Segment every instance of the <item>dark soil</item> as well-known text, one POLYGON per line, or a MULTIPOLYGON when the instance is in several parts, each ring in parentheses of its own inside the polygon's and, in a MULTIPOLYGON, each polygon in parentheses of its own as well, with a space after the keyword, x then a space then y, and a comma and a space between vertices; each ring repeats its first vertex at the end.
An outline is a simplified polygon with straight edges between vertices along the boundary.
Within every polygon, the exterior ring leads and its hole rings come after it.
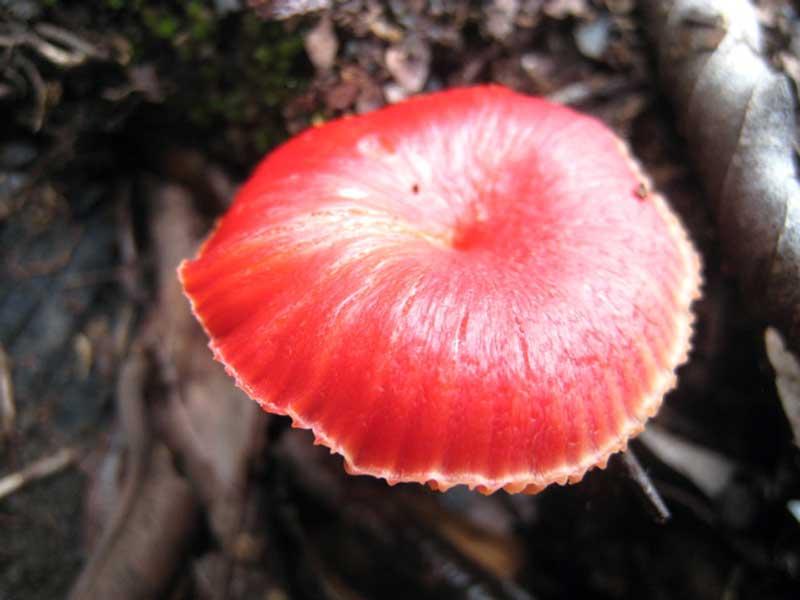
MULTIPOLYGON (((116 423, 117 377, 158 296, 150 190, 169 181, 187 189, 206 227, 223 210, 233 188, 269 149, 303 128, 338 116, 370 110, 416 93, 472 83, 495 82, 562 102, 599 117, 622 136, 684 221, 705 258, 705 293, 699 304, 693 354, 654 424, 669 435, 666 447, 638 439, 632 445, 674 515, 659 525, 617 460, 574 486, 550 488, 538 496, 477 495, 458 488, 446 494, 342 474, 340 459, 312 446, 310 433, 289 430, 281 417, 270 420, 267 447, 253 471, 247 505, 251 545, 237 554, 216 539, 207 517, 200 520, 168 586, 170 598, 715 598, 796 598, 800 587, 800 504, 800 456, 778 396, 763 341, 764 325, 743 306, 729 266, 720 257, 715 227, 652 64, 652 51, 632 0, 561 0, 265 2, 250 10, 238 0, 134 1, 0 0, 0 349, 6 353, 16 415, 9 433, 0 432, 0 477, 66 447, 77 449, 80 460, 0 500, 0 600, 49 599, 66 596, 88 555, 92 531, 108 517, 86 494, 114 498, 100 472, 126 445, 116 423), (208 582, 228 567, 224 595, 208 582), (271 5, 293 14, 284 21, 268 20, 271 5), (327 12, 301 13, 306 4, 333 5, 327 12)), ((774 64, 799 77, 800 17, 789 2, 764 1, 759 4, 774 64)))

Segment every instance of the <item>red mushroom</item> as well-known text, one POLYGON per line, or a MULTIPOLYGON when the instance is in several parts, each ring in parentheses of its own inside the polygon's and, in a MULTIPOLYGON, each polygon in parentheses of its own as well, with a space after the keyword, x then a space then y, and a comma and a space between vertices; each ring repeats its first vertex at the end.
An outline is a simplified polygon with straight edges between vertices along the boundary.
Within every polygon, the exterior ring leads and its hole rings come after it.
POLYGON ((574 482, 625 445, 657 411, 665 393, 675 385, 675 368, 686 359, 691 333, 691 303, 699 295, 700 262, 679 221, 661 197, 648 191, 648 183, 621 141, 597 120, 548 102, 491 86, 452 90, 415 98, 370 114, 336 120, 297 136, 265 158, 194 260, 182 264, 180 276, 195 313, 208 333, 212 350, 240 386, 267 411, 290 416, 296 426, 312 429, 318 442, 343 456, 348 472, 383 477, 389 482, 422 482, 441 490, 460 483, 488 494, 500 488, 533 493, 554 482, 574 482))

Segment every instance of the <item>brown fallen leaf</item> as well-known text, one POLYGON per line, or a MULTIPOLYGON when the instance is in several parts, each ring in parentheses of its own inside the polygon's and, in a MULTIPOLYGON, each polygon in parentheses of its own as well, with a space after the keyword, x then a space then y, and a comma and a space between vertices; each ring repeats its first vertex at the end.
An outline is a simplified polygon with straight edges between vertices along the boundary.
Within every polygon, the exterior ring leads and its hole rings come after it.
POLYGON ((157 264, 158 298, 157 307, 150 329, 157 357, 168 387, 167 401, 157 406, 160 429, 168 446, 181 458, 190 479, 209 515, 212 530, 222 545, 232 553, 239 535, 247 493, 250 465, 261 453, 268 416, 232 384, 221 365, 213 360, 204 334, 192 314, 177 277, 178 264, 193 254, 205 229, 194 208, 192 198, 184 188, 170 184, 150 186, 151 229, 157 264))
POLYGON ((651 36, 657 48, 664 87, 672 96, 682 131, 687 138, 696 169, 702 177, 716 213, 719 234, 728 263, 737 271, 739 282, 751 307, 784 334, 790 347, 800 350, 800 192, 794 160, 795 115, 791 86, 786 77, 772 71, 762 54, 762 38, 756 12, 749 0, 647 0, 643 3, 651 36))
POLYGON ((718 498, 731 482, 736 470, 736 465, 724 456, 710 449, 691 442, 683 438, 673 434, 654 424, 649 424, 646 430, 640 435, 639 440, 654 454, 663 462, 689 479, 709 498, 718 498))
MULTIPOLYGON (((169 584, 181 563, 201 506, 207 511, 211 531, 218 540, 228 565, 247 558, 242 552, 251 463, 259 456, 266 429, 266 415, 233 386, 221 365, 215 363, 178 283, 176 270, 179 262, 193 253, 205 228, 191 195, 179 185, 149 183, 145 185, 151 216, 150 229, 157 275, 157 300, 119 378, 118 411, 126 450, 122 461, 112 451, 97 471, 108 470, 89 492, 90 508, 108 516, 88 562, 69 598, 156 598, 169 584), (150 391, 145 403, 144 381, 160 381, 165 385, 150 391), (176 459, 184 467, 188 479, 175 471, 176 459), (119 490, 108 482, 118 476, 124 480, 119 490), (155 370, 146 358, 155 356, 155 370)), ((223 568, 213 586, 219 595, 227 589, 232 568, 223 568)))
POLYGON ((795 355, 788 350, 783 339, 775 329, 769 327, 765 332, 765 344, 767 355, 775 372, 775 382, 782 406, 793 433, 795 446, 800 447, 800 363, 795 355))
POLYGON ((132 350, 120 373, 117 396, 118 418, 124 434, 126 452, 121 476, 122 482, 117 495, 109 499, 112 506, 99 538, 94 545, 88 560, 69 595, 69 600, 90 600, 100 598, 112 598, 120 600, 143 600, 160 596, 169 586, 185 552, 197 519, 197 506, 190 486, 175 470, 173 458, 165 446, 153 439, 144 399, 144 388, 148 373, 147 359, 140 346, 132 350))

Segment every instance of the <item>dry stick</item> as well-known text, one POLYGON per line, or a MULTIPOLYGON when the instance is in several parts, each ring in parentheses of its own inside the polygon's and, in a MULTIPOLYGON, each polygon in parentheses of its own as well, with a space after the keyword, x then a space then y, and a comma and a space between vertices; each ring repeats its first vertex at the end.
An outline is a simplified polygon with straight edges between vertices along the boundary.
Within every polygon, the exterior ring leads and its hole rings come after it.
POLYGON ((0 478, 0 501, 26 485, 51 476, 61 471, 74 463, 79 454, 76 449, 67 447, 59 450, 54 454, 39 460, 19 471, 0 478))
POLYGON ((641 465, 633 450, 629 447, 626 451, 621 453, 621 458, 625 467, 628 476, 637 486, 637 488, 651 510, 656 520, 662 524, 667 522, 671 517, 671 513, 649 476, 641 465))
POLYGON ((31 125, 35 133, 38 132, 43 125, 47 109, 47 86, 39 70, 33 62, 20 54, 16 54, 12 60, 14 66, 19 68, 27 77, 33 89, 35 102, 34 103, 35 109, 31 118, 31 125))
POLYGON ((52 24, 48 23, 38 23, 34 28, 41 38, 49 42, 55 42, 59 44, 72 54, 71 64, 79 64, 88 57, 106 58, 105 53, 87 41, 79 37, 72 32, 52 24))
POLYGON ((800 187, 794 162, 794 100, 788 79, 772 71, 761 54, 763 46, 755 8, 748 0, 644 0, 648 28, 656 45, 664 87, 671 94, 680 126, 714 207, 721 244, 729 264, 736 269, 741 287, 752 308, 780 330, 793 350, 800 350, 800 187))
POLYGON ((128 180, 123 180, 117 186, 114 193, 115 221, 117 236, 117 242, 121 259, 122 268, 117 271, 119 281, 128 297, 132 300, 138 302, 143 302, 146 297, 146 292, 142 283, 142 270, 139 263, 140 259, 135 237, 131 205, 132 201, 132 183, 128 180))
POLYGON ((9 362, 7 355, 1 343, 0 345, 0 444, 5 443, 13 434, 15 425, 16 413, 13 384, 9 362))
POLYGON ((36 33, 18 24, 0 28, 0 47, 12 48, 19 47, 28 47, 34 50, 42 57, 54 65, 64 68, 69 68, 77 66, 83 63, 90 57, 103 57, 103 53, 99 51, 92 45, 69 32, 53 25, 43 23, 36 26, 36 33))
POLYGON ((248 6, 254 10, 258 16, 264 19, 280 20, 287 19, 308 13, 328 9, 332 5, 331 0, 248 0, 248 6))

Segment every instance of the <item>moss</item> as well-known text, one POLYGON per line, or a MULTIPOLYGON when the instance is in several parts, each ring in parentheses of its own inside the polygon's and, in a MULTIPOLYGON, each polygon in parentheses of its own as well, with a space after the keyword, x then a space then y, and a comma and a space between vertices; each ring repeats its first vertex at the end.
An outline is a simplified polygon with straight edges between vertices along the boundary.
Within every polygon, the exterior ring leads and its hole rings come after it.
POLYGON ((312 73, 304 52, 300 31, 286 29, 285 24, 263 22, 248 10, 222 16, 216 14, 208 0, 103 0, 106 15, 99 20, 129 40, 132 51, 131 67, 143 64, 155 66, 165 97, 162 110, 168 113, 170 126, 191 131, 193 139, 206 139, 213 145, 232 138, 243 146, 234 152, 243 161, 249 161, 285 137, 281 107, 304 88, 312 73), (236 130, 236 135, 228 135, 227 129, 236 130))
POLYGON ((170 39, 174 37, 178 31, 179 27, 178 20, 172 15, 162 10, 149 8, 142 11, 142 19, 143 23, 152 34, 158 38, 165 39, 170 39))
POLYGON ((196 0, 187 3, 185 9, 188 22, 188 28, 191 38, 198 41, 206 40, 213 36, 215 29, 214 16, 208 7, 202 3, 196 0))
POLYGON ((260 153, 265 153, 273 146, 275 141, 273 138, 274 132, 267 130, 261 130, 254 133, 255 148, 260 153))

